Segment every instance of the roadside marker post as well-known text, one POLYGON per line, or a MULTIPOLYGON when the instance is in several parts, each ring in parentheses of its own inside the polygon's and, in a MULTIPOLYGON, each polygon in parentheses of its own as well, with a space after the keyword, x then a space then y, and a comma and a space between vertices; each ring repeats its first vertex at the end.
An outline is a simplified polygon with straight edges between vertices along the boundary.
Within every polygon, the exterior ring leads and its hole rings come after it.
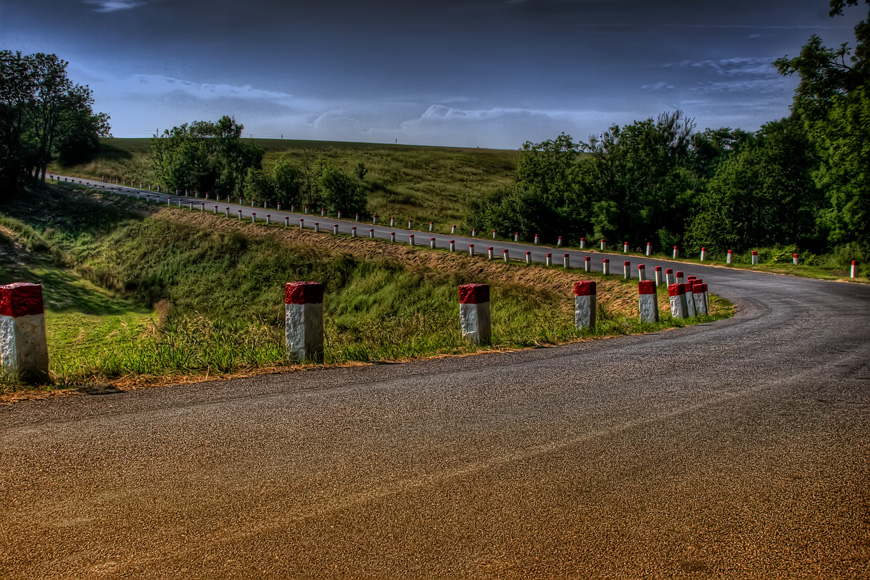
POLYGON ((676 280, 673 274, 673 269, 671 268, 667 268, 665 272, 665 275, 666 285, 669 286, 676 283, 676 280))
POLYGON ((563 266, 566 270, 570 268, 570 256, 567 252, 563 256, 563 266))
POLYGON ((708 315, 709 311, 707 288, 707 284, 695 282, 692 286, 693 299, 695 312, 697 316, 704 316, 708 315))
POLYGON ((489 247, 488 250, 488 258, 489 260, 493 260, 494 258, 494 254, 493 247, 489 247))
POLYGON ((850 276, 852 279, 857 278, 857 264, 855 260, 851 261, 850 276))
POLYGON ((575 327, 579 330, 588 329, 594 331, 596 324, 596 299, 597 285, 595 281, 582 281, 574 283, 575 305, 575 327))
POLYGON ((605 239, 601 239, 600 242, 600 249, 603 251, 605 248, 605 239))
POLYGON ((474 245, 473 244, 469 244, 469 250, 468 248, 469 254, 469 256, 474 257, 475 255, 474 245))
POLYGON ((706 257, 706 248, 704 247, 701 248, 700 257, 700 261, 705 261, 706 257))
POLYGON ((584 259, 584 268, 585 272, 591 272, 591 257, 587 255, 584 259))
POLYGON ((557 243, 557 247, 561 247, 562 245, 562 236, 558 236, 557 243))
POLYGON ((351 236, 352 238, 356 238, 357 236, 357 229, 355 226, 351 228, 351 236))
POLYGON ((646 247, 646 255, 648 258, 651 254, 651 243, 649 242, 647 242, 646 247))
POLYGON ((531 257, 531 253, 528 251, 526 251, 525 255, 525 259, 526 265, 531 265, 532 262, 531 257))
POLYGON ((684 272, 682 271, 676 271, 675 275, 676 283, 679 284, 683 284, 685 283, 684 272))
POLYGON ((683 319, 687 318, 687 305, 685 284, 669 284, 668 289, 672 318, 677 319, 683 319))
POLYGON ((754 250, 752 251, 751 264, 753 265, 757 265, 758 263, 758 252, 754 250))
POLYGON ((623 253, 628 253, 629 246, 629 242, 627 241, 625 241, 623 245, 623 253))
POLYGON ((490 288, 487 284, 464 284, 459 286, 460 318, 462 337, 477 345, 486 345, 491 344, 490 288))
POLYGON ((629 261, 624 261, 624 279, 627 280, 631 279, 630 266, 631 265, 629 261))
POLYGON ((678 259, 679 257, 679 250, 678 246, 675 245, 673 248, 673 259, 678 259))
POLYGON ((42 289, 42 285, 29 283, 14 283, 0 287, 0 359, 4 371, 12 377, 28 383, 40 383, 48 380, 48 355, 42 289))
POLYGON ((694 281, 689 281, 685 283, 685 287, 686 305, 687 317, 694 318, 697 314, 695 306, 694 293, 694 281))
POLYGON ((323 306, 324 288, 323 284, 312 282, 292 282, 285 285, 285 339, 288 359, 302 362, 308 360, 316 362, 323 362, 323 306))
POLYGON ((581 250, 584 249, 585 249, 585 238, 581 238, 580 241, 580 246, 579 246, 581 250))
POLYGON ((732 262, 732 250, 730 249, 728 250, 727 251, 726 260, 726 264, 730 265, 732 262))
POLYGON ((534 239, 534 244, 537 245, 540 243, 540 238, 539 234, 535 234, 534 239))
POLYGON ((338 224, 334 224, 333 227, 333 235, 337 235, 338 234, 339 226, 338 224))
POLYGON ((519 236, 518 232, 515 232, 514 237, 514 242, 518 242, 519 240, 519 236))
POLYGON ((415 238, 414 234, 409 234, 409 245, 411 246, 415 246, 415 238))
POLYGON ((393 243, 394 243, 396 239, 396 235, 395 232, 391 232, 390 235, 390 242, 393 243))
POLYGON ((655 280, 656 286, 661 286, 662 284, 662 270, 661 266, 656 266, 654 272, 655 270, 655 280))
POLYGON ((605 276, 610 274, 610 267, 609 260, 608 258, 604 258, 602 262, 602 272, 605 276))
POLYGON ((375 235, 374 234, 374 229, 369 229, 369 237, 370 239, 374 239, 375 235))
POLYGON ((643 264, 639 264, 638 267, 638 280, 641 281, 645 281, 646 279, 646 274, 645 265, 643 264))
POLYGON ((451 252, 451 253, 455 251, 455 242, 454 240, 450 240, 449 243, 449 252, 451 252))
POLYGON ((643 280, 638 282, 639 302, 639 306, 640 322, 652 324, 659 321, 658 304, 657 300, 656 287, 653 281, 643 280))
POLYGON ((799 254, 795 253, 794 255, 793 253, 793 264, 794 266, 798 266, 799 264, 799 254))
POLYGON ((436 247, 436 238, 432 237, 431 239, 430 237, 430 249, 433 249, 433 251, 436 247))
POLYGON ((548 266, 552 266, 552 255, 551 253, 547 253, 546 256, 545 265, 548 266))
POLYGON ((319 228, 319 222, 315 222, 314 225, 314 231, 315 233, 319 233, 320 229, 319 228))
POLYGON ((509 261, 509 251, 508 249, 504 249, 503 252, 503 259, 505 263, 508 263, 509 261))

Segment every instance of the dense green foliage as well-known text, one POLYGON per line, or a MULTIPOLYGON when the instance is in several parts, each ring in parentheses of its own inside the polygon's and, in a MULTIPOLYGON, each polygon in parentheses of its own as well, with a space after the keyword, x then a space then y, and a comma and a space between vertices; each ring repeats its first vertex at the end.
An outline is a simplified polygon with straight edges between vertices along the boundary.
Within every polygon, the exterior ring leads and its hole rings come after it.
POLYGON ((96 114, 92 111, 93 100, 92 93, 87 86, 75 85, 67 78, 66 69, 68 63, 51 54, 38 53, 29 55, 3 50, 0 54, 0 195, 14 192, 32 180, 45 179, 47 165, 55 158, 63 163, 82 162, 92 157, 99 148, 99 138, 109 135, 108 115, 96 114))

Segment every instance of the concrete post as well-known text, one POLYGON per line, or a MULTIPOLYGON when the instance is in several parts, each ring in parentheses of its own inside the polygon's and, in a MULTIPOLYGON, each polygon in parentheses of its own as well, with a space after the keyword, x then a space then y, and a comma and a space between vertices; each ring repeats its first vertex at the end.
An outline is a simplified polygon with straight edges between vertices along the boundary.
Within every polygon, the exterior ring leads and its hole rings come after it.
POLYGON ((605 239, 601 239, 600 242, 600 249, 603 251, 605 248, 605 239))
POLYGON ((396 235, 395 232, 391 232, 390 235, 390 242, 393 243, 394 243, 396 239, 396 235))
POLYGON ((570 268, 570 257, 568 253, 563 254, 563 266, 566 270, 570 268))
POLYGON ((284 225, 285 227, 289 227, 289 216, 285 216, 284 219, 284 225))
POLYGON ((518 232, 515 232, 514 237, 514 242, 518 242, 519 241, 519 237, 518 232))
POLYGON ((338 224, 334 224, 333 227, 333 235, 337 235, 338 234, 339 226, 338 224))
POLYGON ((494 229, 492 232, 492 239, 496 240, 497 231, 494 229))
POLYGON ((270 214, 267 214, 266 217, 266 223, 268 226, 271 222, 270 221, 270 214))
POLYGON ((706 251, 705 247, 703 247, 701 248, 700 257, 700 261, 705 261, 706 257, 706 251))
POLYGON ((681 284, 685 283, 685 281, 684 272, 680 271, 676 271, 675 275, 675 279, 677 284, 681 284))
POLYGON ((602 263, 602 272, 605 276, 610 274, 610 268, 609 259, 607 258, 603 258, 602 263))
POLYGON ((313 228, 315 233, 319 233, 319 222, 315 222, 314 224, 314 228, 313 228))
POLYGON ((562 245, 562 236, 558 236, 557 243, 557 247, 561 247, 562 245))
POLYGON ((351 228, 351 236, 352 238, 356 238, 357 236, 357 229, 355 226, 351 228))
POLYGON ((628 253, 629 246, 629 242, 627 241, 625 241, 623 245, 623 253, 628 253))
POLYGON ((503 252, 503 258, 505 263, 508 263, 509 261, 509 251, 508 249, 504 249, 503 252))
POLYGON ((475 253, 474 246, 473 244, 469 244, 469 250, 468 248, 469 254, 469 256, 474 257, 475 253))
POLYGON ((531 265, 532 262, 531 257, 531 253, 528 251, 526 251, 525 255, 525 259, 526 265, 531 265))
POLYGON ((671 284, 668 287, 672 318, 677 319, 683 319, 687 318, 687 306, 685 284, 671 284))
POLYGON ((472 228, 471 237, 476 237, 476 228, 472 228))
POLYGON ((545 264, 547 266, 552 266, 552 255, 551 253, 547 253, 546 255, 545 264))
POLYGON ((688 318, 689 317, 696 317, 696 312, 694 298, 693 283, 694 282, 690 281, 685 284, 686 308, 688 318))
POLYGON ((591 257, 587 256, 584 259, 584 268, 585 272, 591 272, 591 257))
POLYGON ((540 243, 540 238, 539 234, 536 233, 534 236, 534 242, 532 242, 536 245, 540 243))
POLYGON ((732 250, 730 249, 728 250, 727 251, 726 264, 729 264, 729 266, 732 262, 732 250))
POLYGON ((663 280, 662 279, 662 270, 661 266, 656 266, 654 270, 655 272, 655 282, 656 286, 658 286, 662 285, 663 280))
POLYGON ((692 285, 694 308, 697 316, 706 316, 709 312, 709 306, 707 302, 707 285, 703 283, 696 283, 692 285))
POLYGON ((624 261, 624 279, 628 281, 631 277, 630 272, 630 262, 628 261, 624 261))
POLYGON ((432 237, 431 239, 430 237, 430 249, 435 249, 436 247, 436 238, 432 237))
POLYGON ((643 264, 639 264, 638 267, 638 280, 641 281, 645 281, 646 279, 646 274, 645 265, 643 264))
POLYGON ((390 219, 390 227, 394 227, 395 225, 395 219, 396 218, 392 217, 390 219))
POLYGON ((316 362, 323 362, 323 306, 324 288, 322 284, 314 282, 294 282, 285 284, 285 336, 288 359, 299 361, 312 360, 316 362))
POLYGON ((667 268, 665 272, 666 276, 665 277, 666 282, 665 282, 667 286, 669 286, 676 283, 676 280, 673 274, 673 269, 671 268, 667 268))
POLYGON ((407 229, 409 229, 409 231, 412 227, 412 221, 413 220, 409 219, 407 229))
POLYGON ((213 214, 216 215, 217 215, 219 208, 219 206, 218 205, 214 205, 213 210, 213 214))
POLYGON ((857 264, 855 260, 851 261, 850 276, 852 279, 857 278, 857 264))
POLYGON ((369 229, 369 237, 370 239, 374 239, 375 235, 374 234, 374 229, 369 229))
POLYGON ((429 226, 429 232, 433 232, 434 226, 434 222, 430 221, 429 226))
POLYGON ((456 230, 456 225, 452 225, 451 228, 451 234, 455 234, 456 230))
POLYGON ((675 245, 673 249, 673 259, 678 259, 679 257, 679 250, 678 246, 675 245))
POLYGON ((251 215, 252 217, 252 223, 256 223, 256 213, 254 212, 253 211, 251 215))
POLYGON ((304 218, 300 218, 299 220, 299 224, 300 230, 303 229, 304 229, 304 218))
POLYGON ((638 282, 639 298, 639 304, 640 322, 652 324, 659 321, 658 304, 657 300, 656 287, 653 281, 643 280, 638 282))
POLYGON ((585 238, 581 238, 580 241, 580 250, 585 249, 585 238))
POLYGON ((578 330, 588 329, 594 331, 596 324, 596 295, 597 285, 595 281, 583 281, 579 282, 575 282, 574 288, 575 294, 575 325, 578 330))
POLYGON ((795 253, 794 255, 793 253, 793 265, 798 266, 799 264, 799 254, 795 253))
POLYGON ((240 208, 238 211, 237 209, 238 217, 239 221, 242 221, 242 211, 240 208))
POLYGON ((225 217, 230 217, 230 209, 231 208, 227 207, 225 209, 225 217))
POLYGON ((43 306, 42 286, 38 284, 24 283, 14 283, 0 287, 0 359, 4 373, 15 379, 30 383, 47 382, 49 378, 48 371, 48 355, 43 306))
POLYGON ((451 252, 451 253, 455 251, 455 242, 454 240, 450 240, 449 243, 449 252, 451 252))
POLYGON ((408 239, 409 237, 409 245, 411 246, 415 246, 415 238, 414 234, 409 234, 408 239))
POLYGON ((325 217, 326 213, 325 208, 321 208, 321 217, 325 217))
POLYGON ((338 210, 336 215, 337 219, 341 219, 341 212, 342 211, 338 210))
POLYGON ((493 247, 489 247, 488 250, 488 258, 489 260, 493 260, 494 258, 494 254, 493 247))
POLYGON ((752 265, 757 265, 758 263, 758 252, 756 251, 752 251, 752 256, 751 261, 752 265))
POLYGON ((646 256, 650 256, 651 254, 651 243, 649 242, 647 242, 646 247, 646 256))
POLYGON ((460 324, 463 338, 477 345, 485 345, 491 343, 490 290, 488 285, 480 284, 465 284, 459 286, 460 312, 460 324))

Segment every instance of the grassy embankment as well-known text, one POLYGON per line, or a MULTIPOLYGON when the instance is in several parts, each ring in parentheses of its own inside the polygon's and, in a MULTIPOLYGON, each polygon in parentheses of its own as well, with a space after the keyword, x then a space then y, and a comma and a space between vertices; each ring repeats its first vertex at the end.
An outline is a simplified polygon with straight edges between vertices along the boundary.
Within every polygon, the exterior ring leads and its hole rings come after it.
MULTIPOLYGON (((37 203, 20 201, 0 209, 0 242, 5 250, 0 261, 0 284, 24 279, 44 284, 52 375, 56 386, 111 382, 123 384, 285 368, 283 340, 283 283, 294 280, 325 281, 326 363, 403 360, 481 350, 460 340, 457 284, 484 281, 492 284, 494 348, 520 348, 684 325, 669 318, 666 293, 659 296, 664 319, 657 326, 637 323, 636 284, 593 275, 599 282, 599 326, 595 333, 579 332, 573 326, 572 282, 589 275, 560 268, 529 267, 379 241, 246 223, 182 209, 155 207, 106 194, 78 192, 65 186, 39 196, 37 203)), ((730 315, 730 305, 714 299, 714 319, 730 315)))
MULTIPOLYGON (((480 197, 492 189, 513 183, 518 151, 331 142, 253 139, 254 143, 265 150, 264 167, 268 168, 282 157, 302 167, 309 166, 319 157, 327 158, 351 175, 358 162, 363 162, 368 170, 364 182, 368 190, 368 211, 386 218, 394 215, 403 224, 409 219, 421 225, 433 220, 438 231, 447 232, 452 224, 462 224, 465 219, 468 201, 480 197)), ((129 180, 146 184, 155 182, 150 163, 150 139, 107 139, 102 142, 103 150, 97 159, 87 164, 70 167, 53 166, 52 170, 84 177, 129 180)))

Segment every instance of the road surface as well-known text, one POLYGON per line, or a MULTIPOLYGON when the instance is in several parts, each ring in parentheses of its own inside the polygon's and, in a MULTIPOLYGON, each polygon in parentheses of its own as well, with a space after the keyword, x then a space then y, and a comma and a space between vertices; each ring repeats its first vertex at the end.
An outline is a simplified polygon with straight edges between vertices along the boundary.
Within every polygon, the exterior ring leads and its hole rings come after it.
POLYGON ((0 578, 870 578, 870 287, 694 265, 684 267, 738 306, 735 318, 683 329, 543 349, 358 368, 335 368, 98 396, 82 396, 26 402, 0 408, 0 578))

